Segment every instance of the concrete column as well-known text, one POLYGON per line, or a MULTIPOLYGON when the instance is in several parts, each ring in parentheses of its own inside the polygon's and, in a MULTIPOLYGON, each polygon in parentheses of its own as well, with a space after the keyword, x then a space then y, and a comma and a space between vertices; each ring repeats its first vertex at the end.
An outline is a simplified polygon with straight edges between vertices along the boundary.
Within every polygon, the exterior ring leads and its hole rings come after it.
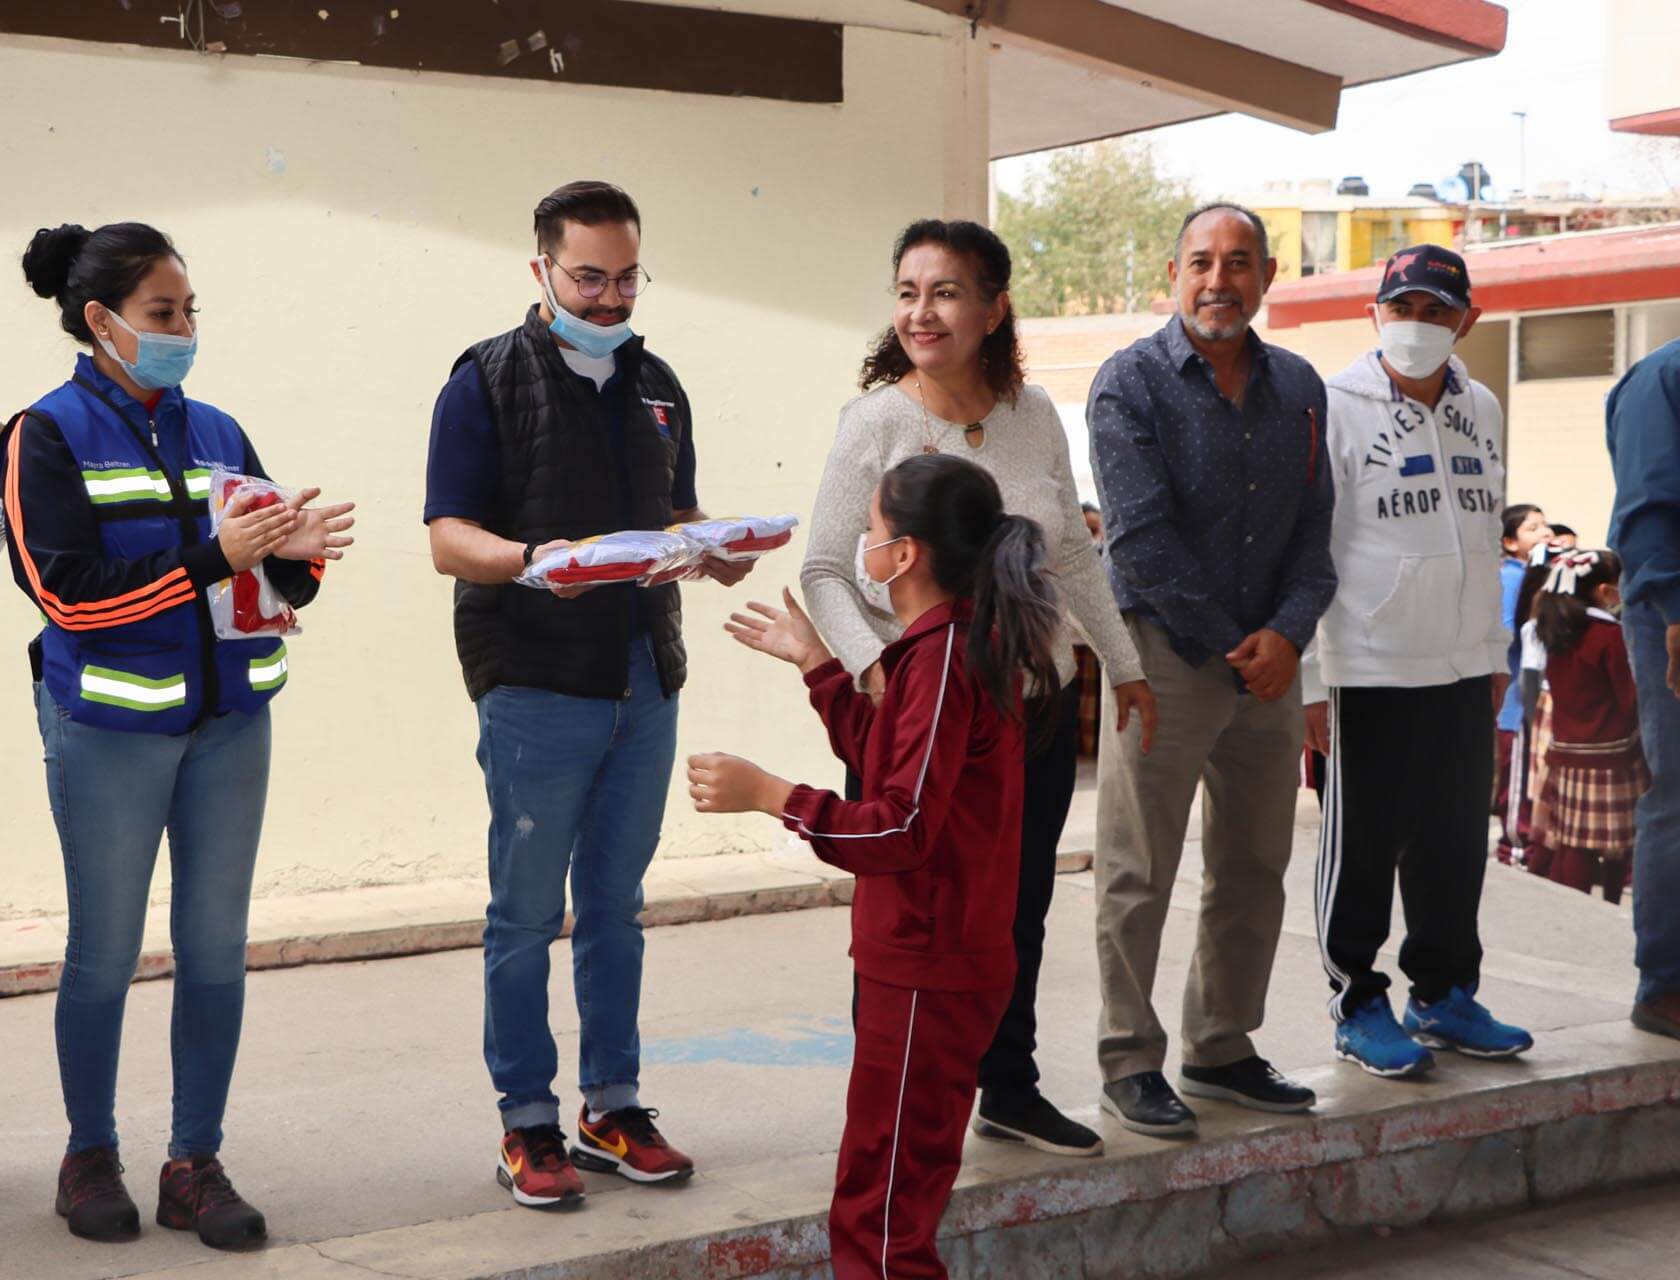
POLYGON ((989 73, 992 43, 984 29, 973 35, 968 22, 953 22, 944 37, 945 57, 944 204, 943 217, 990 222, 989 73))

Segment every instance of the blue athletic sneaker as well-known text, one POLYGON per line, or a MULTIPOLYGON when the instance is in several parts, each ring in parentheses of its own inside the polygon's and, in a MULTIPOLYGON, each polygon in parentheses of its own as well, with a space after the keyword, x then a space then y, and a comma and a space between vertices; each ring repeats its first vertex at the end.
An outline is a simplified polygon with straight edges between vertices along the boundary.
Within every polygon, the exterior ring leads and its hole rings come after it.
POLYGON ((1450 1049, 1469 1056, 1490 1059, 1512 1057, 1533 1047, 1532 1036, 1520 1028, 1499 1022, 1465 990, 1455 987, 1442 999, 1430 1005, 1421 1005, 1414 999, 1408 1002, 1404 1020, 1405 1030, 1423 1044, 1435 1048, 1450 1049))
POLYGON ((1429 1050, 1407 1035, 1395 1018, 1386 995, 1374 998, 1337 1024, 1335 1035, 1335 1049, 1337 1058, 1356 1064, 1368 1072, 1386 1078, 1400 1078, 1420 1075, 1432 1069, 1435 1063, 1429 1050))

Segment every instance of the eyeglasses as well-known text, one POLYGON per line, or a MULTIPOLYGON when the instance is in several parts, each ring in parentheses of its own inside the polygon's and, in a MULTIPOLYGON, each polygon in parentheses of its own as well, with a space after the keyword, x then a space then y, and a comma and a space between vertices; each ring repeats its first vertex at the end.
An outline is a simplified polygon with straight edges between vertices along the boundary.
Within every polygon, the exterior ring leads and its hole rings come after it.
POLYGON ((620 297, 626 299, 635 298, 651 284, 651 277, 642 269, 634 268, 616 277, 610 277, 594 270, 575 273, 558 263, 553 264, 572 281, 581 297, 591 300, 598 298, 604 293, 609 283, 615 284, 620 297))

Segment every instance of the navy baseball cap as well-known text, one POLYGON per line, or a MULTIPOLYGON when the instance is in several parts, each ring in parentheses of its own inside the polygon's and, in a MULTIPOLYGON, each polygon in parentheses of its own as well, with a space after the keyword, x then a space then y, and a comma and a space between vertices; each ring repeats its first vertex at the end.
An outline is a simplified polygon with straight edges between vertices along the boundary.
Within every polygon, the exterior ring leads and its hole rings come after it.
POLYGON ((1376 299, 1379 305, 1408 292, 1426 292, 1455 309, 1466 310, 1471 307, 1471 286, 1465 261, 1458 253, 1434 244, 1424 244, 1399 251, 1388 259, 1376 299))

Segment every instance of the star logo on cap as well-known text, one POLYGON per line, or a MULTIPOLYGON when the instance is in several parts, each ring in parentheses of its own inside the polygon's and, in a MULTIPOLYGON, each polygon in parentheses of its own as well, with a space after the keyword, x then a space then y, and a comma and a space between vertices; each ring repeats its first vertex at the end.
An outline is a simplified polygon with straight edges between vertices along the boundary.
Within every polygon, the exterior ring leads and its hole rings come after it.
POLYGON ((1423 258, 1424 251, 1420 248, 1414 248, 1397 253, 1391 261, 1384 282, 1397 278, 1404 280, 1409 278, 1412 265, 1423 258))

